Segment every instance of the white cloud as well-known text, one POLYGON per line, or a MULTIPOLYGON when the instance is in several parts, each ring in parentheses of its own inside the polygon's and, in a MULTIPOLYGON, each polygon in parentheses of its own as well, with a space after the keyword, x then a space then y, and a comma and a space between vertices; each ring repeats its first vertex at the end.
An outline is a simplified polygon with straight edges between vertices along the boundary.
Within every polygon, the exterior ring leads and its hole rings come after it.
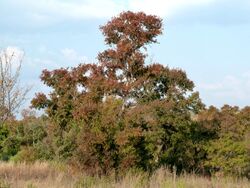
POLYGON ((174 15, 177 12, 184 8, 186 8, 192 6, 197 6, 206 5, 215 2, 215 0, 135 0, 130 0, 129 3, 131 9, 135 11, 139 11, 137 10, 143 11, 147 13, 155 14, 163 17, 168 16, 174 15))
POLYGON ((66 60, 71 62, 74 63, 83 63, 88 61, 88 58, 84 56, 79 55, 78 52, 77 52, 73 49, 69 48, 65 48, 61 50, 61 52, 66 60))
POLYGON ((225 104, 236 105, 245 105, 245 104, 250 102, 250 72, 245 72, 247 73, 244 73, 239 76, 232 76, 232 75, 224 77, 223 79, 213 83, 203 83, 197 84, 197 91, 198 89, 203 97, 207 100, 209 104, 217 104, 221 105, 225 104))
MULTIPOLYGON (((27 56, 24 60, 24 55, 25 55, 24 51, 19 48, 20 47, 13 46, 9 46, 4 49, 0 50, 0 57, 4 64, 5 63, 7 59, 7 62, 11 62, 11 63, 16 69, 20 64, 21 62, 22 68, 22 72, 28 71, 26 72, 29 72, 31 68, 32 69, 34 70, 34 68, 37 69, 37 68, 42 69, 40 68, 55 66, 53 67, 60 66, 53 61, 49 59, 32 58, 28 57, 27 56)), ((34 74, 34 71, 33 72, 34 74)))
POLYGON ((124 1, 112 0, 73 0, 69 1, 63 0, 41 0, 37 1, 31 0, 10 0, 12 6, 17 6, 22 7, 26 12, 27 10, 32 20, 42 23, 60 21, 67 19, 74 19, 97 18, 108 18, 115 15, 124 10, 141 11, 152 14, 155 14, 159 16, 170 16, 182 9, 191 6, 197 6, 206 5, 215 2, 215 0, 128 0, 124 1))
POLYGON ((12 55, 13 60, 17 60, 22 59, 24 55, 24 51, 19 48, 20 47, 13 46, 10 46, 6 47, 6 49, 3 49, 0 54, 1 54, 1 57, 4 53, 5 54, 9 57, 11 57, 12 55))
POLYGON ((41 23, 48 21, 53 22, 58 20, 71 19, 97 18, 101 18, 113 15, 115 13, 117 13, 123 9, 124 5, 114 0, 86 0, 82 1, 76 0, 67 1, 63 0, 41 0, 37 1, 31 0, 25 0, 19 1, 15 0, 11 0, 13 6, 19 6, 24 8, 22 9, 28 10, 34 21, 43 22, 41 23))
POLYGON ((22 61, 24 57, 24 51, 19 48, 15 46, 10 46, 6 47, 7 48, 1 50, 0 53, 0 58, 3 64, 7 63, 7 62, 11 63, 14 67, 15 68, 17 68, 19 66, 22 61))

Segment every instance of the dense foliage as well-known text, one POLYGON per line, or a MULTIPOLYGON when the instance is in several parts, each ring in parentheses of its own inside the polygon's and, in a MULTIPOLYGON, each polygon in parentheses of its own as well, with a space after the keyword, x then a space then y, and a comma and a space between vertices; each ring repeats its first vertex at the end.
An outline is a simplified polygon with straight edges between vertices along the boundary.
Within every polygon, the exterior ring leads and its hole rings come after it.
POLYGON ((40 79, 53 90, 47 95, 39 92, 32 101, 33 108, 45 110, 46 116, 37 119, 31 115, 24 116, 24 120, 17 122, 18 126, 2 126, 0 130, 0 155, 2 159, 25 160, 58 160, 67 162, 77 169, 81 169, 90 174, 101 174, 120 173, 132 168, 136 168, 151 172, 163 166, 180 172, 184 171, 208 174, 219 172, 241 176, 249 176, 250 164, 249 126, 250 122, 250 108, 240 109, 236 107, 225 106, 220 109, 214 107, 206 108, 199 97, 198 93, 194 91, 194 84, 187 76, 185 72, 179 69, 172 69, 157 63, 147 64, 147 45, 157 42, 156 37, 162 33, 162 20, 155 16, 147 15, 143 13, 123 12, 100 28, 104 36, 108 49, 98 54, 98 63, 92 64, 81 64, 77 67, 56 69, 52 71, 44 70, 40 79), (10 143, 16 147, 9 147, 10 143))

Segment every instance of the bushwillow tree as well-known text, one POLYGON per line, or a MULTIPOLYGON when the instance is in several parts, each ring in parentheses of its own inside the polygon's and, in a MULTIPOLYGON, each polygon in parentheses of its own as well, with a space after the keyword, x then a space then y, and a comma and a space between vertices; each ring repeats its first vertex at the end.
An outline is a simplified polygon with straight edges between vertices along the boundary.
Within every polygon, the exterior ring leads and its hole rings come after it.
POLYGON ((156 37, 162 33, 162 20, 156 16, 148 15, 142 12, 134 13, 129 11, 121 13, 118 17, 113 18, 105 25, 100 27, 105 39, 108 49, 98 54, 98 64, 81 64, 77 67, 69 69, 63 68, 51 71, 44 70, 41 76, 42 81, 48 86, 52 88, 52 92, 47 96, 41 92, 31 101, 34 108, 45 109, 51 120, 52 133, 53 137, 57 136, 57 145, 61 150, 56 154, 70 153, 70 159, 76 164, 90 173, 109 173, 115 170, 137 167, 146 170, 152 170, 162 165, 171 167, 176 166, 178 170, 192 170, 199 167, 202 156, 196 155, 201 151, 196 134, 200 129, 197 124, 192 121, 192 117, 202 109, 203 105, 197 93, 193 91, 194 83, 188 79, 185 72, 179 69, 171 69, 158 63, 146 64, 147 52, 147 45, 157 42, 156 37))

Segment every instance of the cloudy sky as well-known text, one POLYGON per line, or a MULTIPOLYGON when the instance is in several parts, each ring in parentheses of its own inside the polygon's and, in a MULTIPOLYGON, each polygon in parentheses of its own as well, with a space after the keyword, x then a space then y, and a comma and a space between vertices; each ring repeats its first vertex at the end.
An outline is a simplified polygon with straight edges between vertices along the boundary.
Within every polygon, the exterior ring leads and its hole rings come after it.
POLYGON ((74 66, 82 62, 96 61, 96 55, 105 48, 99 26, 104 24, 112 17, 125 10, 140 11, 161 16, 164 20, 164 35, 159 37, 160 43, 149 47, 149 59, 171 67, 178 67, 184 69, 190 78, 194 81, 203 101, 208 105, 222 106, 224 103, 241 106, 250 105, 250 0, 244 0, 41 0, 37 1, 31 0, 0 0, 0 49, 7 48, 11 50, 23 50, 25 54, 22 76, 22 84, 34 85, 29 95, 31 99, 35 92, 49 90, 39 81, 39 75, 44 68, 51 70, 57 68, 74 66))

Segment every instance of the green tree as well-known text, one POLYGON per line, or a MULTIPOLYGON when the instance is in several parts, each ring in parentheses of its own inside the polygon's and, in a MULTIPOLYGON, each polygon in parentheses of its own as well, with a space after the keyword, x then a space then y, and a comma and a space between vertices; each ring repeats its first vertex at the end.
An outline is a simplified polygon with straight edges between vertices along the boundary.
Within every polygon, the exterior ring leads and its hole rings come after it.
POLYGON ((250 124, 249 117, 250 113, 249 106, 243 109, 239 109, 239 107, 232 107, 228 105, 224 105, 221 109, 216 109, 215 107, 211 107, 205 111, 198 115, 198 121, 202 127, 206 128, 210 133, 208 136, 209 139, 208 142, 203 144, 207 151, 207 157, 204 165, 208 169, 213 173, 222 173, 225 175, 249 176, 250 164, 250 152, 249 147, 250 147, 248 139, 249 139, 249 128, 250 124))

